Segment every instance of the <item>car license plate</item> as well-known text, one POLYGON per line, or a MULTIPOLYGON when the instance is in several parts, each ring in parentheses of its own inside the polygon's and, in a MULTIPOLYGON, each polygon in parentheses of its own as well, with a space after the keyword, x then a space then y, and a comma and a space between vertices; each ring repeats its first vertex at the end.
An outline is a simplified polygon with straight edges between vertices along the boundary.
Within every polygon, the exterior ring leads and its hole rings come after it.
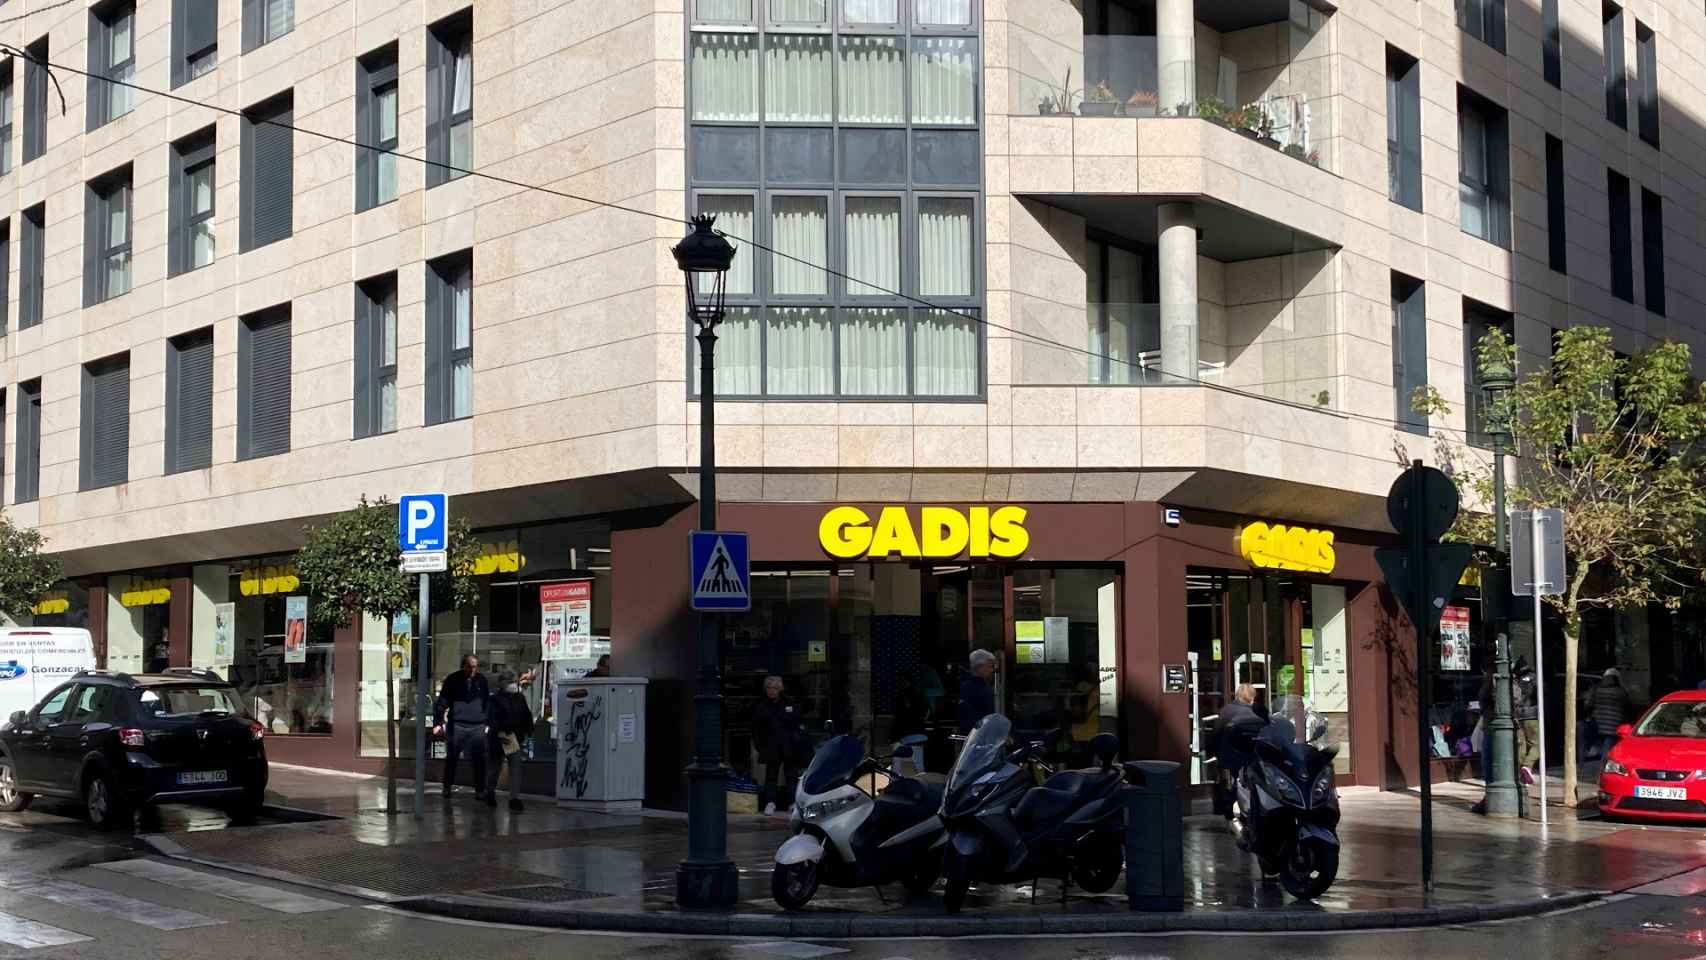
POLYGON ((1639 785, 1635 786, 1635 797, 1649 799, 1683 801, 1687 800, 1687 790, 1682 787, 1666 787, 1639 785))
POLYGON ((228 781, 228 771, 213 771, 185 772, 177 774, 177 784, 182 785, 194 785, 221 784, 228 781))

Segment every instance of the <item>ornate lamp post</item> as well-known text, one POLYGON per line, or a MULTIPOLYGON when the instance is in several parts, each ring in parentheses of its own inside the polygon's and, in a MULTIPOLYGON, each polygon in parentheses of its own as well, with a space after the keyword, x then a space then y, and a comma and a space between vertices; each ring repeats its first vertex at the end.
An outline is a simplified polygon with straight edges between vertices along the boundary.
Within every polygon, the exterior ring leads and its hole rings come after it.
POLYGON ((1505 461, 1511 439, 1508 398, 1515 385, 1515 373, 1509 361, 1502 357, 1481 363, 1481 384, 1486 400, 1486 421, 1494 451, 1494 499, 1496 551, 1499 555, 1496 575, 1482 583, 1483 595, 1496 594, 1490 608, 1499 612, 1493 622, 1485 626, 1494 636, 1494 700, 1492 716, 1488 728, 1491 758, 1484 810, 1489 816, 1520 817, 1523 799, 1516 778, 1516 745, 1506 611, 1509 592, 1509 553, 1505 461))
MULTIPOLYGON (((685 907, 729 907, 738 901, 738 871, 726 852, 726 768, 722 750, 722 707, 718 614, 699 613, 698 685, 694 700, 695 740, 693 761, 686 771, 689 788, 689 851, 677 870, 678 905, 685 907)), ((716 482, 714 416, 714 361, 715 331, 725 315, 726 278, 736 252, 732 244, 714 231, 714 216, 694 216, 692 232, 671 250, 686 282, 688 313, 696 328, 700 359, 700 530, 716 530, 716 482)))

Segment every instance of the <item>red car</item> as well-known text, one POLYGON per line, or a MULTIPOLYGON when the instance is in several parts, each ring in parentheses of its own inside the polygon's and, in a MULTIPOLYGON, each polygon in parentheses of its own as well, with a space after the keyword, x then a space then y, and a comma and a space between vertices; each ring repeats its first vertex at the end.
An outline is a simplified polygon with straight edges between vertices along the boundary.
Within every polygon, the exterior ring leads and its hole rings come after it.
POLYGON ((1619 739, 1603 764, 1599 784, 1600 812, 1608 819, 1636 818, 1656 820, 1706 822, 1706 690, 1688 690, 1667 695, 1647 709, 1635 724, 1619 727, 1619 739))

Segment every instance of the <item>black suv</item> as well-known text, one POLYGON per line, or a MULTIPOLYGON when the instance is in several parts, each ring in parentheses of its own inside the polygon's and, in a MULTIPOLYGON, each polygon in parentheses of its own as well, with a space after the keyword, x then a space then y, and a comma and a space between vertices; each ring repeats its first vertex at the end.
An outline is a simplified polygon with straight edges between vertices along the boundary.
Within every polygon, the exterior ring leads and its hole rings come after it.
POLYGON ((252 816, 262 802, 268 775, 262 725, 250 719, 235 688, 212 672, 175 668, 156 675, 134 675, 105 671, 83 671, 51 693, 32 710, 15 712, 0 730, 0 812, 22 811, 37 794, 79 800, 96 827, 111 828, 130 825, 140 805, 181 800, 223 802, 240 816, 252 816))

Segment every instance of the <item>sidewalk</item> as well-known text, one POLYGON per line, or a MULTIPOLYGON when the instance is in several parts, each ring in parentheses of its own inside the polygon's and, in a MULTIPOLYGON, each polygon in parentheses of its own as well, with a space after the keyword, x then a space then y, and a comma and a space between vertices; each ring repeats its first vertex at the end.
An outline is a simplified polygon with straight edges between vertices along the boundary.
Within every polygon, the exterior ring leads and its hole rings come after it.
MULTIPOLYGON (((1464 922, 1546 912, 1706 867, 1706 846, 1672 830, 1620 827, 1558 815, 1544 835, 1536 823, 1485 820, 1466 811, 1478 790, 1442 787, 1435 803, 1436 890, 1431 897, 1421 894, 1417 798, 1359 788, 1344 792, 1340 880, 1317 904, 1294 903, 1277 883, 1265 883, 1216 817, 1186 820, 1186 910, 1176 915, 1130 913, 1122 896, 1073 893, 1063 901, 1058 881, 1042 880, 1033 903, 1029 887, 975 887, 962 916, 944 917, 939 890, 911 899, 898 886, 885 891, 823 889, 807 912, 784 915, 769 897, 770 856, 786 834, 785 822, 750 816, 730 817, 729 854, 741 870, 742 901, 731 915, 682 912, 674 904, 674 869, 686 848, 686 819, 676 812, 623 816, 560 811, 546 798, 533 798, 523 814, 488 808, 463 792, 445 805, 435 784, 428 791, 426 817, 383 813, 384 781, 274 767, 269 799, 282 807, 320 812, 339 819, 143 837, 160 854, 260 876, 325 888, 409 909, 487 920, 573 928, 795 936, 842 936, 1181 929, 1254 930, 1411 926, 1464 922)), ((400 805, 410 810, 412 788, 399 784, 400 805)))

